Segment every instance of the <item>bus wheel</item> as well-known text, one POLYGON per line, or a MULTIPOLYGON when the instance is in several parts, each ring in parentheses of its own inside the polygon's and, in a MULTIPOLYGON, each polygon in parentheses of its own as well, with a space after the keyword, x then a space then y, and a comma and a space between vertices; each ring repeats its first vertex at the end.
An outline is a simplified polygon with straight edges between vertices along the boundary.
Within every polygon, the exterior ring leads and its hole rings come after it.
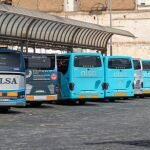
POLYGON ((30 102, 30 106, 33 107, 40 107, 42 104, 42 102, 30 102))
POLYGON ((79 105, 85 105, 86 102, 84 100, 80 100, 78 101, 79 105))
POLYGON ((9 107, 1 107, 0 110, 3 112, 9 112, 7 111, 11 108, 9 107))
POLYGON ((115 102, 115 99, 109 99, 109 102, 115 102))
POLYGON ((144 95, 140 95, 139 98, 144 98, 144 95))

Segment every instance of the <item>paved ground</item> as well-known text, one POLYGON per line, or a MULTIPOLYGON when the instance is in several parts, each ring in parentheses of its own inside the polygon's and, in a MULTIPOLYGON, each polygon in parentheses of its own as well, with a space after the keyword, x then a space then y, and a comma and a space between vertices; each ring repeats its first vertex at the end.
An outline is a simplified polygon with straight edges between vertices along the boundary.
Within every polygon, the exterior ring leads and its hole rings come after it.
POLYGON ((14 108, 9 112, 4 114, 0 113, 0 150, 67 150, 131 150, 150 150, 150 99, 143 99, 122 101, 118 101, 114 103, 104 102, 97 103, 95 102, 91 102, 84 106, 74 105, 75 106, 57 105, 43 105, 43 107, 37 108, 14 108))

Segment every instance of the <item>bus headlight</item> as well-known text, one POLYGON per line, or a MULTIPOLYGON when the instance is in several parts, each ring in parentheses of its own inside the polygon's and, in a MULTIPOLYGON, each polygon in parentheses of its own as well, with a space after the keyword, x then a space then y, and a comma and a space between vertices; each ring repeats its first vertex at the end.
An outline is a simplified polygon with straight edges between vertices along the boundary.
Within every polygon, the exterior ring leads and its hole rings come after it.
POLYGON ((20 92, 18 94, 18 98, 20 98, 18 99, 25 98, 25 91, 20 92))

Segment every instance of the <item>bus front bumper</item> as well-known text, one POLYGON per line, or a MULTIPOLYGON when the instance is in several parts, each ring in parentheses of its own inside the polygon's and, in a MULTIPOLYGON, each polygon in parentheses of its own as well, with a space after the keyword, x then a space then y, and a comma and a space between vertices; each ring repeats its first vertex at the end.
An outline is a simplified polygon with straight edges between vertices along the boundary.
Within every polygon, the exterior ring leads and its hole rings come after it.
POLYGON ((38 102, 42 102, 55 101, 57 100, 57 95, 41 95, 37 96, 33 95, 26 95, 26 101, 29 102, 35 102, 33 101, 38 102))
POLYGON ((105 97, 116 98, 120 98, 129 97, 133 97, 134 95, 134 91, 118 90, 120 91, 117 90, 111 91, 106 90, 105 93, 105 97))
POLYGON ((0 99, 0 107, 7 106, 11 106, 9 107, 14 106, 14 107, 17 106, 25 106, 26 104, 26 103, 25 99, 17 99, 13 100, 7 99, 0 99))
POLYGON ((82 92, 77 94, 75 93, 71 93, 70 98, 71 99, 97 99, 104 98, 104 93, 100 93, 99 91, 99 93, 95 92, 84 92, 82 93, 82 92))

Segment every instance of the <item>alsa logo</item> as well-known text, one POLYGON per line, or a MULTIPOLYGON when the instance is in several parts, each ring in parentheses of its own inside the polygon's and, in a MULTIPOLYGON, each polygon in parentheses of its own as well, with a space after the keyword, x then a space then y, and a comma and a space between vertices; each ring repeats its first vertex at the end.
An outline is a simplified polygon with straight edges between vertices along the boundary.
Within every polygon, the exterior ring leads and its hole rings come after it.
POLYGON ((81 71, 81 76, 84 77, 95 77, 96 75, 96 71, 89 71, 85 70, 87 71, 81 71))
POLYGON ((15 78, 0 78, 0 84, 17 84, 17 82, 15 78))
POLYGON ((115 72, 114 75, 114 77, 126 77, 128 75, 125 73, 115 72))

